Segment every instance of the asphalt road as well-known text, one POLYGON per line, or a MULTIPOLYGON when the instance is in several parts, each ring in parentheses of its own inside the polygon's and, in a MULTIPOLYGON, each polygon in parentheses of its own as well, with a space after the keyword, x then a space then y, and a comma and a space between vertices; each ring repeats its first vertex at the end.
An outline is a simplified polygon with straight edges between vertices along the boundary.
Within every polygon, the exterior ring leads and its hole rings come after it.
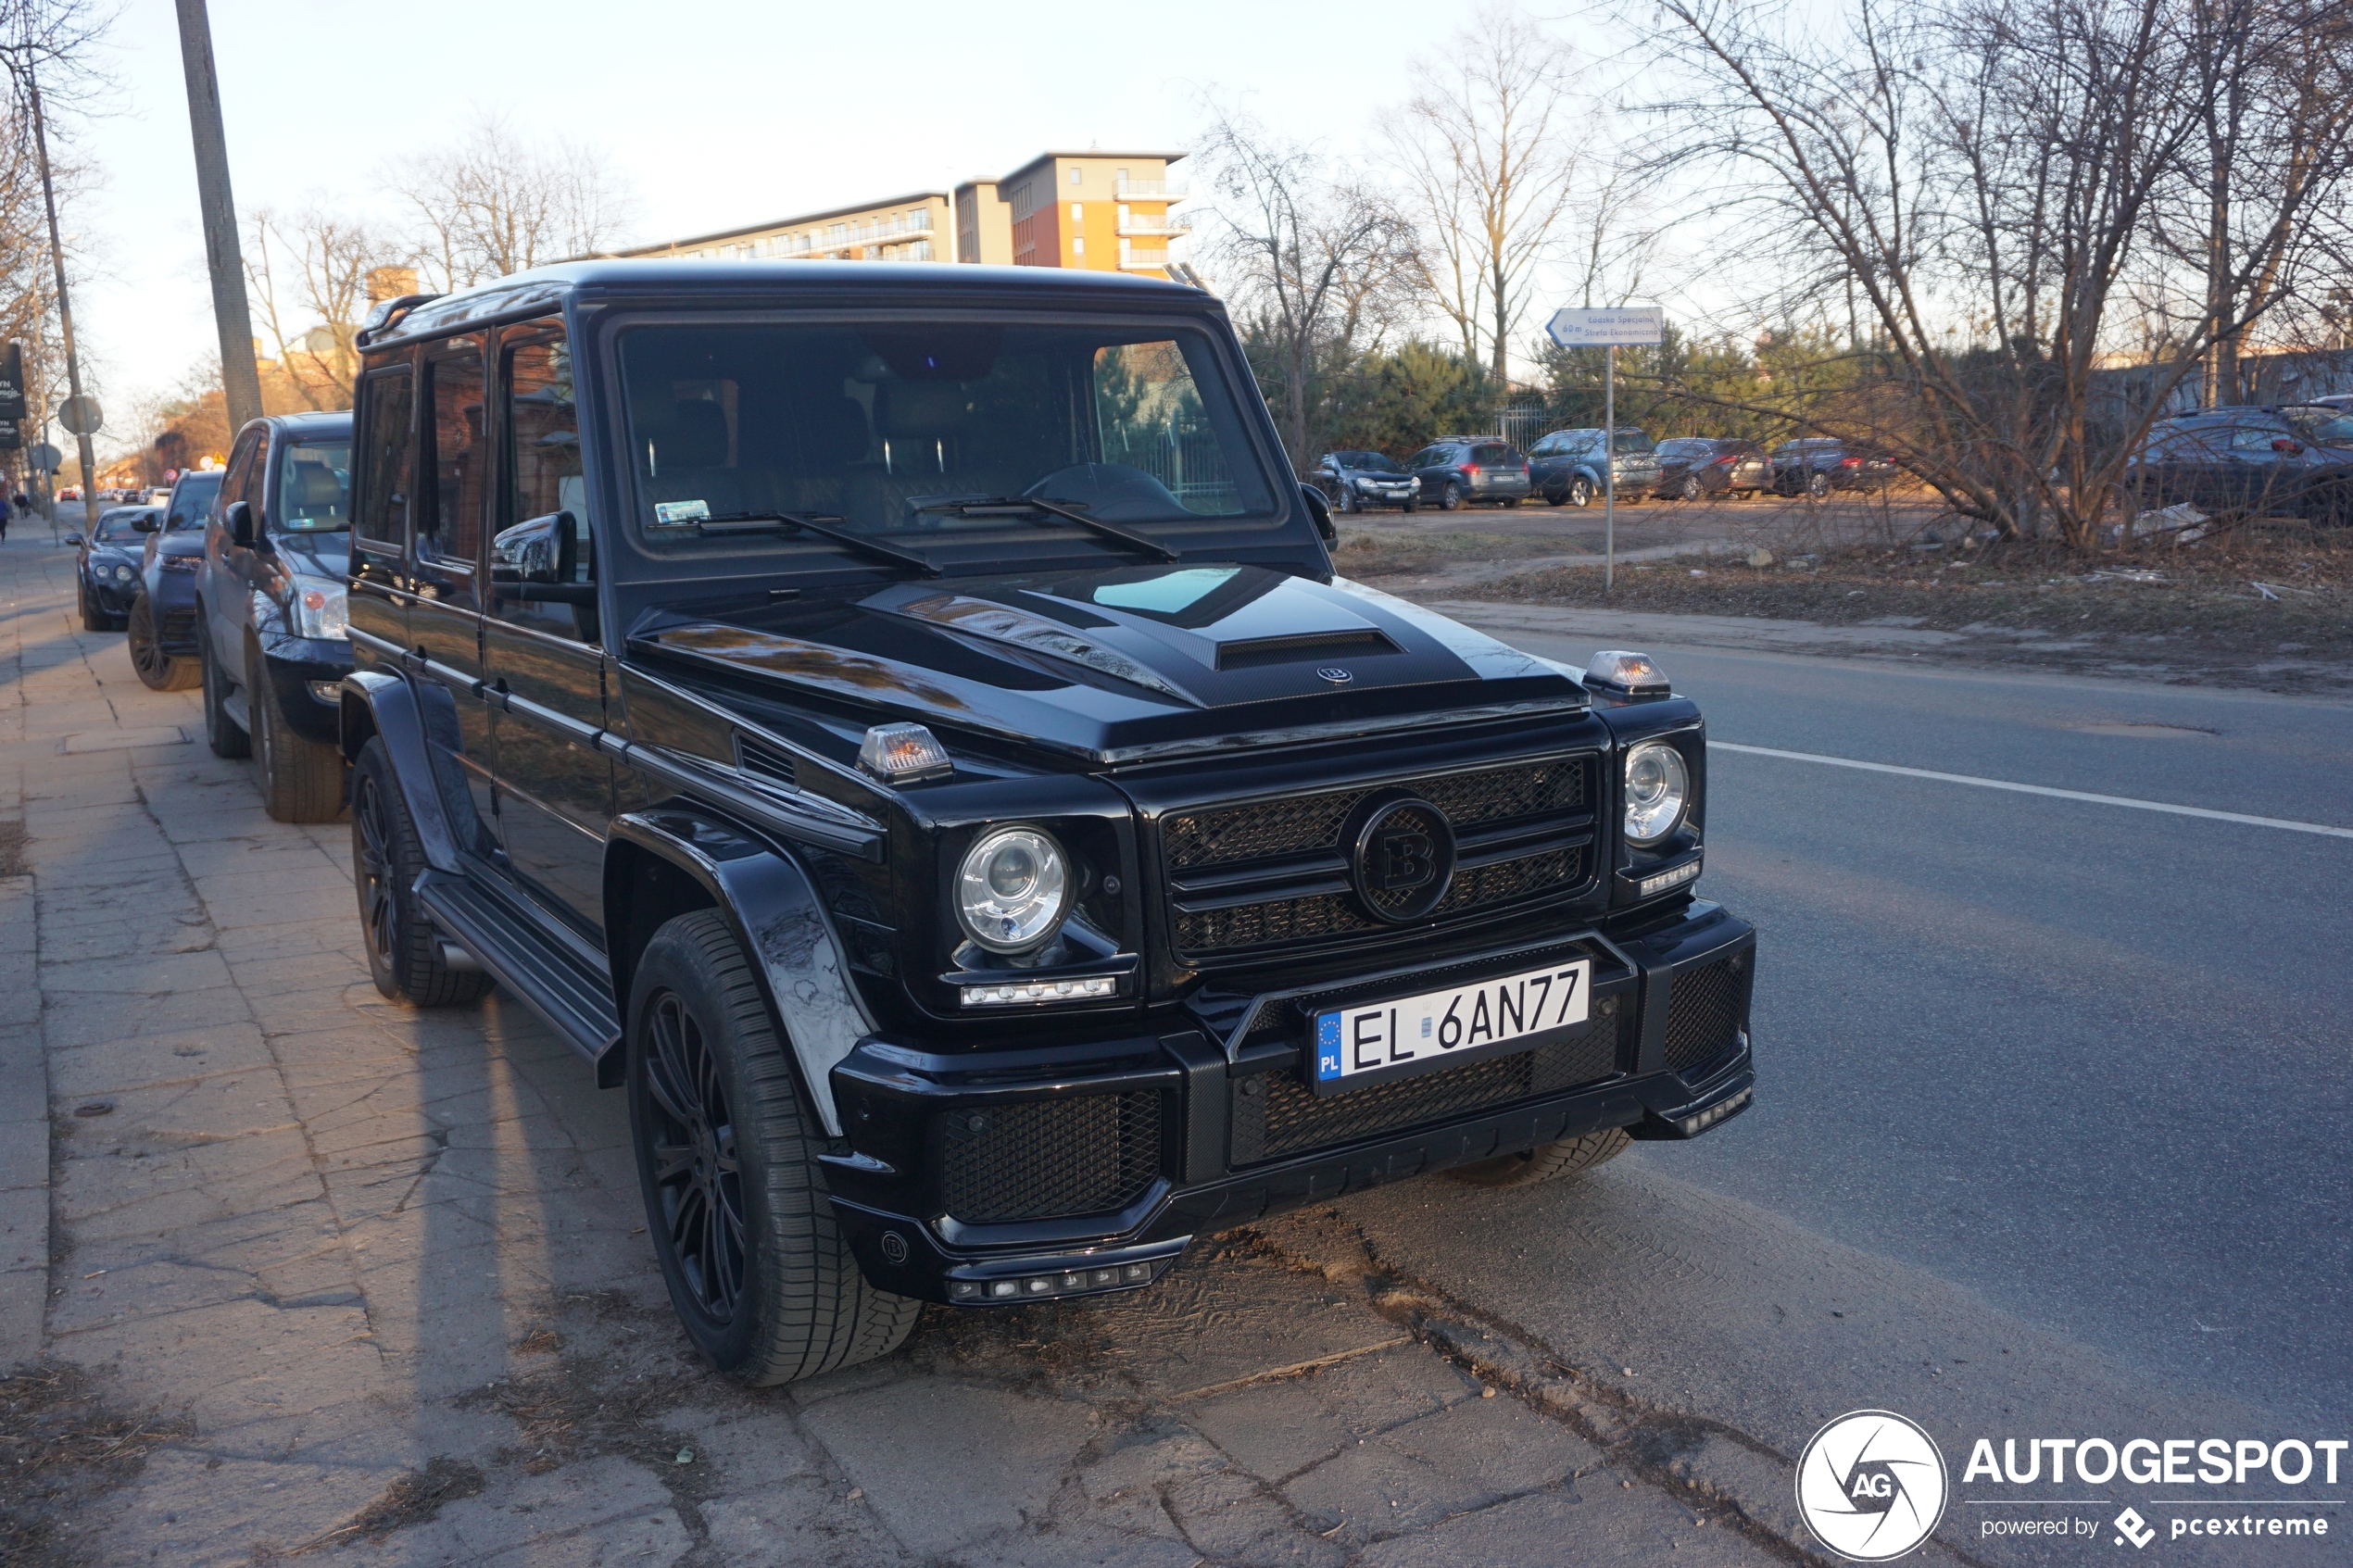
MULTIPOLYGON (((2353 841, 1717 751, 1707 894, 1749 915, 1768 935, 1756 1015, 1774 1087, 1742 1136, 1698 1142, 1674 1172, 1767 1205, 1805 1225, 1975 1288, 2009 1311, 2156 1371, 2219 1383, 2285 1411, 2353 1414, 2353 1367, 2341 1340, 2353 1259, 2343 1221, 2353 1106, 2344 1073, 2353 997, 2346 895, 2353 841)), ((1678 653, 1672 667, 1723 740, 2259 815, 2353 826, 2353 709, 2258 697, 1678 653)))

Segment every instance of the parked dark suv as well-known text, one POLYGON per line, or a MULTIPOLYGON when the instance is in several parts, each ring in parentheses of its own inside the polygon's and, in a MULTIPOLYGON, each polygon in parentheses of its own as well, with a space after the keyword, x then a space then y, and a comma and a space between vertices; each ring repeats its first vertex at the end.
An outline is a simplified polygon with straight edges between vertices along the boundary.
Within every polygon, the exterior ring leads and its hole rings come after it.
POLYGON ((2139 506, 2149 510, 2184 502, 2209 512, 2246 515, 2281 514, 2336 527, 2353 523, 2353 409, 2318 402, 2277 408, 2233 407, 2194 411, 2158 421, 2128 464, 2125 482, 2139 506))
POLYGON ((1772 484, 1771 462, 1763 447, 1755 442, 1733 438, 1678 437, 1660 442, 1655 449, 1659 471, 1655 494, 1660 497, 1693 501, 1707 497, 1755 495, 1772 484))
POLYGON ((1586 507, 1604 495, 1605 475, 1612 475, 1616 501, 1635 505, 1652 495, 1659 480, 1659 462, 1651 438, 1639 428, 1619 426, 1605 447, 1604 432, 1597 428, 1555 431, 1540 439, 1530 449, 1531 485, 1550 505, 1586 507))
POLYGON ((1420 487, 1416 478, 1381 452, 1362 450, 1325 453, 1308 478, 1338 511, 1349 514, 1372 508, 1394 506, 1410 512, 1419 509, 1420 487))
POLYGON ((1125 1291, 1158 1279, 1197 1235, 1376 1183, 1441 1170, 1493 1185, 1573 1175, 1639 1138, 1690 1138, 1749 1103, 1752 928, 1692 893, 1701 869, 1707 759, 1701 716, 1640 654, 1601 654, 1585 680, 1407 602, 1334 580, 1318 496, 1294 477, 1221 305, 1177 283, 1053 270, 635 262, 547 267, 451 297, 390 301, 363 328, 354 457, 350 639, 359 667, 341 695, 359 909, 375 984, 389 997, 447 1004, 497 983, 540 1012, 628 1102, 649 1236, 682 1323, 703 1353, 739 1380, 776 1383, 888 1352, 925 1300, 981 1308, 1125 1291))
POLYGON ((208 522, 198 600, 207 739, 215 755, 236 759, 258 752, 266 809, 276 821, 332 821, 343 809, 346 769, 339 746, 339 682, 354 667, 345 629, 349 540, 350 414, 335 412, 267 418, 250 422, 237 437, 208 522))
POLYGON ((1530 494, 1528 459, 1508 444, 1492 437, 1444 436, 1408 459, 1404 466, 1418 481, 1420 501, 1451 512, 1472 501, 1516 507, 1530 494))
POLYGON ((220 470, 184 471, 175 483, 158 531, 150 533, 143 548, 139 589, 126 616, 127 647, 135 672, 143 684, 157 691, 193 688, 201 679, 195 610, 196 580, 203 564, 205 521, 221 483, 220 470))
POLYGON ((127 621, 129 611, 143 585, 140 569, 147 536, 159 529, 165 508, 149 506, 113 507, 103 512, 89 535, 68 533, 64 543, 78 546, 77 599, 82 627, 87 631, 120 630, 127 621))
POLYGON ((1806 438, 1784 443, 1771 451, 1773 488, 1785 497, 1806 494, 1818 500, 1834 491, 1883 487, 1893 482, 1902 470, 1887 454, 1839 439, 1806 438))

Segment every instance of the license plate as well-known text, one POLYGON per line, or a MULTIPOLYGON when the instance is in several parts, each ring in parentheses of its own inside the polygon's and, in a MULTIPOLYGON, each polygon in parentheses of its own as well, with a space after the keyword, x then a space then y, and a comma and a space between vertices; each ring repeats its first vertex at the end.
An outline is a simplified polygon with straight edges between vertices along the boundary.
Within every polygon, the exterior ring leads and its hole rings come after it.
POLYGON ((1592 960, 1579 960, 1461 986, 1320 1011, 1314 1016, 1316 1090, 1328 1093, 1522 1050, 1578 1033, 1587 1024, 1592 960))

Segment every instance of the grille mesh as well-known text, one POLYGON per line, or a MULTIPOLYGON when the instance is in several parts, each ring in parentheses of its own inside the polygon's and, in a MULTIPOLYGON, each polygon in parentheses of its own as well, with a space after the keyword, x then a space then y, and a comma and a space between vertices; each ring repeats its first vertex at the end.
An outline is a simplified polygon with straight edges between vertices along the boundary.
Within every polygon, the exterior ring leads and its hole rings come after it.
POLYGON ((1675 977, 1670 989, 1665 1047, 1666 1066, 1679 1073, 1712 1061, 1733 1047, 1740 1027, 1746 954, 1735 954, 1675 977))
POLYGON ((962 1222, 977 1223, 1051 1219, 1114 1212, 1138 1199, 1161 1172, 1161 1098, 1155 1090, 1117 1095, 1097 1095, 948 1112, 938 1118, 947 1212, 962 1222))
POLYGON ((1335 1147, 1557 1091, 1609 1076, 1618 1069, 1620 998, 1597 998, 1592 1026, 1584 1036, 1424 1076, 1326 1097, 1317 1097, 1295 1071, 1278 1071, 1236 1081, 1231 1091, 1232 1160, 1237 1167, 1315 1148, 1335 1147))
POLYGON ((1579 809, 1586 802, 1586 759, 1563 759, 1313 795, 1276 801, 1174 815, 1163 828, 1169 866, 1180 871, 1338 847, 1342 826, 1353 808, 1375 789, 1402 788, 1440 807, 1457 829, 1492 821, 1579 809))
MULTIPOLYGON (((1184 951, 1195 953, 1272 946, 1339 935, 1391 930, 1362 913, 1349 895, 1333 894, 1194 911, 1176 911, 1176 945, 1184 951)), ((1556 887, 1573 886, 1585 879, 1583 848, 1569 848, 1461 870, 1429 918, 1438 918, 1556 887)))

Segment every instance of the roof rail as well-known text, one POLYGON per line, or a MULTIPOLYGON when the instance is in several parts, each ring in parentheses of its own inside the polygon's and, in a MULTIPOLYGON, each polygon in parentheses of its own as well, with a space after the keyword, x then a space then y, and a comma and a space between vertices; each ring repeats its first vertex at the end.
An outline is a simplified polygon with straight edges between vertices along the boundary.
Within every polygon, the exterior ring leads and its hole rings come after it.
POLYGON ((396 324, 399 320, 415 307, 444 296, 436 293, 421 293, 400 296, 381 302, 375 306, 354 338, 355 346, 366 346, 373 337, 396 324))

